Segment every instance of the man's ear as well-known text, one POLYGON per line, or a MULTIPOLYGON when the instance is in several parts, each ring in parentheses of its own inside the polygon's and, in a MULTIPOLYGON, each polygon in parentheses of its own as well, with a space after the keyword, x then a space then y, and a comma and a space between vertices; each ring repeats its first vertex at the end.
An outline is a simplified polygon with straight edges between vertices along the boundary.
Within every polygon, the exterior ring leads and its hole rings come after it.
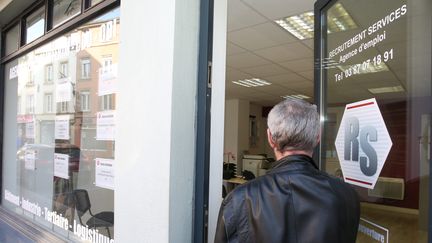
POLYGON ((274 149, 276 148, 276 143, 273 141, 272 136, 272 135, 269 129, 267 129, 267 136, 268 142, 271 148, 274 149))

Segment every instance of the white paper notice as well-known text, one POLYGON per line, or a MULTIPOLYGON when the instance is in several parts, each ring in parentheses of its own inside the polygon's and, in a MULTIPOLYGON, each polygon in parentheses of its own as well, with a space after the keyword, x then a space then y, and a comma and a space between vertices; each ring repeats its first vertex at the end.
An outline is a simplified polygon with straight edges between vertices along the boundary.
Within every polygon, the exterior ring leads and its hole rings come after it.
POLYGON ((26 124, 26 138, 32 138, 36 137, 34 135, 34 122, 29 122, 27 123, 26 124))
POLYGON ((69 126, 70 122, 69 119, 70 119, 69 115, 62 115, 60 116, 56 116, 55 121, 55 139, 58 139, 67 140, 70 138, 69 133, 69 126))
POLYGON ((56 91, 56 102, 66 102, 71 101, 72 97, 72 84, 68 81, 66 82, 65 82, 57 84, 56 91))
POLYGON ((95 182, 96 186, 108 189, 114 190, 114 160, 110 159, 96 158, 95 160, 96 164, 95 177, 95 182))
POLYGON ((99 71, 98 95, 101 96, 116 93, 117 89, 117 66, 116 64, 112 64, 109 68, 101 68, 99 71))
POLYGON ((54 153, 54 176, 61 177, 59 178, 69 179, 69 155, 66 154, 54 153))
POLYGON ((97 112, 97 124, 96 139, 99 140, 103 140, 114 141, 115 139, 115 111, 105 111, 101 112, 97 112))
POLYGON ((35 169, 36 151, 32 150, 26 150, 25 153, 25 158, 24 156, 25 162, 25 169, 30 170, 35 170, 35 169))

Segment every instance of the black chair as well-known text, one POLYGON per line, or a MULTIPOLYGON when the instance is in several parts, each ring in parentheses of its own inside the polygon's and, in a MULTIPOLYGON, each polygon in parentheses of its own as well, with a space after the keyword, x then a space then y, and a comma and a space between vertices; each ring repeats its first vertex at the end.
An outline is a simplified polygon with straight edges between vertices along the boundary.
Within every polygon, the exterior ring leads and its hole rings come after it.
POLYGON ((81 225, 84 225, 81 218, 88 210, 91 217, 88 221, 87 219, 86 225, 90 228, 96 228, 103 227, 107 229, 108 236, 111 240, 111 237, 109 227, 114 227, 114 212, 105 211, 98 213, 94 215, 91 210, 91 205, 88 193, 85 189, 77 189, 72 193, 74 194, 75 204, 76 209, 81 225))

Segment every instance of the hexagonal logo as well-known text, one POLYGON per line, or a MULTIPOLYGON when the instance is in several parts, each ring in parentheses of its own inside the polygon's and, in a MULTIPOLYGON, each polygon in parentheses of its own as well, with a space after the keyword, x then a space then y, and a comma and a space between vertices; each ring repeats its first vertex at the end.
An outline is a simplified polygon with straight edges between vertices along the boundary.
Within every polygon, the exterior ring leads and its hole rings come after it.
POLYGON ((353 103, 346 105, 336 139, 335 144, 345 182, 366 188, 373 189, 383 167, 389 152, 392 146, 392 142, 375 98, 353 103))

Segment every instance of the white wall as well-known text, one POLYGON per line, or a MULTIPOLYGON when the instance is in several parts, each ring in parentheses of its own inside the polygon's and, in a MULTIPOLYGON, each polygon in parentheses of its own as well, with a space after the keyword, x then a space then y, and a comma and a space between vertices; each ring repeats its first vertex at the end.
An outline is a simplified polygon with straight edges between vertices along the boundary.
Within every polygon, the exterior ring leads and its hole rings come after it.
POLYGON ((214 242, 214 238, 218 214, 222 199, 222 166, 224 147, 224 139, 222 135, 224 132, 224 116, 225 94, 225 71, 227 20, 227 0, 214 1, 214 14, 213 37, 213 69, 212 76, 211 125, 210 150, 209 200, 208 231, 208 242, 214 242))
POLYGON ((116 161, 115 200, 115 242, 191 242, 192 228, 192 187, 195 145, 194 118, 196 104, 195 100, 197 54, 198 18, 198 0, 178 1, 161 0, 157 1, 124 1, 121 5, 121 14, 122 23, 120 51, 119 78, 117 113, 116 161))

